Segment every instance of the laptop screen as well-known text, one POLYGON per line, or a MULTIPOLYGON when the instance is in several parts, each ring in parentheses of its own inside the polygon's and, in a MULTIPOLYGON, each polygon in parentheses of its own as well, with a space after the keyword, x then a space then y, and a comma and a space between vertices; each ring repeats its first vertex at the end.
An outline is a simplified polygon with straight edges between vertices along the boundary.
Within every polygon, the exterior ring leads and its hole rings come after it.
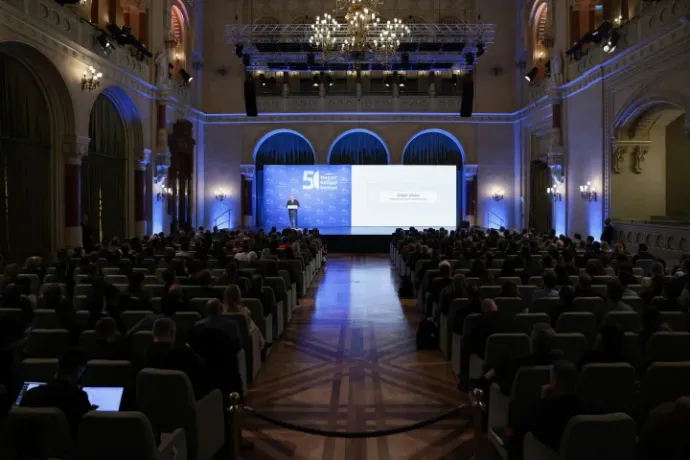
POLYGON ((30 390, 39 386, 45 385, 45 382, 32 382, 28 381, 23 383, 23 385, 15 401, 15 405, 18 406, 20 405, 25 393, 30 390))
POLYGON ((123 387, 83 387, 83 389, 87 394, 91 404, 96 411, 119 411, 123 392, 123 387))

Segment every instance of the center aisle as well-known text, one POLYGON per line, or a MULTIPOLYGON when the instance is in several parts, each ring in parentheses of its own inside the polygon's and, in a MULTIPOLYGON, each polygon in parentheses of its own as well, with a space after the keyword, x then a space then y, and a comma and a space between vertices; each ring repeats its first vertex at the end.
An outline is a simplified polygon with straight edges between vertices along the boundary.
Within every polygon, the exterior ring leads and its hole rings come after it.
MULTIPOLYGON (((398 300, 389 258, 385 256, 330 256, 321 278, 315 281, 316 288, 303 299, 283 337, 274 347, 247 396, 246 404, 274 418, 309 427, 341 431, 368 431, 406 425, 433 417, 465 401, 456 386, 450 363, 445 361, 439 351, 416 352, 415 335, 420 316, 414 300, 398 300)), ((472 433, 465 418, 452 418, 423 429, 388 437, 350 440, 319 437, 279 428, 246 415, 245 434, 255 442, 255 448, 242 456, 246 459, 386 460, 391 459, 470 459, 472 433)))

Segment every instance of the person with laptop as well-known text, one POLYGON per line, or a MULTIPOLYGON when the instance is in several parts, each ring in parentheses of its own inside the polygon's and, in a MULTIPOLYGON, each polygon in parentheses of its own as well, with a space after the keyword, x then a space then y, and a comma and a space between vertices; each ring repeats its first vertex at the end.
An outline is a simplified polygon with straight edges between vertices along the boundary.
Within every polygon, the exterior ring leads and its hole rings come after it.
POLYGON ((86 366, 86 358, 80 350, 72 349, 59 359, 57 372, 54 379, 44 385, 39 385, 27 391, 20 400, 20 406, 37 408, 46 407, 53 407, 62 411, 66 417, 72 437, 76 440, 77 436, 77 429, 82 416, 93 409, 87 393, 77 384, 86 366))

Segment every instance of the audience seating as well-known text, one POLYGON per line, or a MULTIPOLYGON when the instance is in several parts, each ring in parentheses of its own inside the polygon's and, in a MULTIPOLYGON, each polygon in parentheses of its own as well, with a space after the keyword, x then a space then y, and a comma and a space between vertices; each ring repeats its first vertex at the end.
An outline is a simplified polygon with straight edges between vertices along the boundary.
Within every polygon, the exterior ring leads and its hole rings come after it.
POLYGON ((4 439, 5 449, 8 454, 8 458, 65 459, 73 459, 76 451, 65 415, 57 408, 37 408, 13 407, 9 413, 5 424, 4 439))
POLYGON ((597 324, 595 315, 589 312, 566 312, 559 315, 556 325, 556 331, 559 333, 579 333, 584 335, 588 342, 590 349, 594 346, 597 333, 597 324))
POLYGON ((576 364, 583 358, 589 346, 587 338, 582 333, 555 333, 554 340, 556 348, 562 351, 566 359, 576 364))
POLYGON ((43 358, 57 358, 63 355, 70 348, 72 341, 72 335, 69 331, 62 329, 34 329, 30 331, 26 344, 25 352, 28 357, 43 358))
POLYGON ((635 409, 636 381, 635 368, 626 363, 591 363, 583 367, 578 384, 578 398, 586 413, 599 414, 618 412, 630 413, 635 409))
POLYGON ((690 332, 656 332, 650 339, 646 350, 647 360, 650 362, 659 362, 690 361, 690 332))
POLYGON ((578 415, 572 418, 565 429, 561 443, 560 451, 556 453, 539 441, 529 432, 525 438, 524 445, 524 458, 532 460, 612 460, 636 460, 636 424, 630 416, 622 413, 614 413, 602 415, 578 415))
POLYGON ((196 401, 190 380, 183 372, 153 369, 144 369, 139 372, 136 381, 137 407, 146 415, 153 425, 165 433, 173 433, 180 429, 184 430, 187 442, 187 457, 191 460, 210 460, 223 448, 225 440, 223 396, 219 390, 213 390, 201 399, 196 401))
POLYGON ((674 401, 683 396, 690 396, 690 361, 684 362, 660 362, 652 363, 646 371, 641 381, 642 395, 642 405, 643 413, 647 413, 659 405, 665 403, 674 401))
POLYGON ((88 362, 81 380, 84 386, 94 386, 98 387, 105 386, 114 386, 129 387, 133 380, 133 367, 129 360, 107 360, 93 359, 88 362))
POLYGON ((542 313, 520 313, 515 316, 515 322, 518 327, 520 331, 528 335, 531 335, 535 325, 539 323, 543 323, 550 324, 551 320, 548 314, 542 313))
POLYGON ((79 425, 78 436, 79 442, 77 448, 79 460, 183 460, 187 458, 187 446, 185 433, 183 429, 177 429, 171 433, 163 433, 160 438, 160 444, 157 446, 152 426, 147 417, 141 412, 90 412, 83 417, 79 425))
POLYGON ((509 333, 507 334, 494 334, 489 337, 486 344, 485 357, 479 357, 474 354, 470 356, 470 378, 478 378, 484 375, 485 372, 508 360, 512 360, 524 357, 530 354, 531 350, 531 341, 529 336, 525 334, 515 333, 509 333))

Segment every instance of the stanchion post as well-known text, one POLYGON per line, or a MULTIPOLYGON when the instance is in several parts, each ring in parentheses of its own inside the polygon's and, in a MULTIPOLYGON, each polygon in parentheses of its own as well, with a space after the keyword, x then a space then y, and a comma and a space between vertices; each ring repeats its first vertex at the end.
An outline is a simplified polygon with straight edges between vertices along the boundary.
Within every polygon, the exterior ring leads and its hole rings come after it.
POLYGON ((234 392, 229 395, 229 405, 228 410, 230 422, 230 443, 231 449, 230 456, 230 460, 240 460, 240 448, 241 436, 240 417, 241 408, 240 399, 240 395, 236 392, 234 392))
POLYGON ((478 388, 469 393, 470 395, 472 419, 475 433, 474 446, 475 456, 482 447, 482 443, 484 435, 483 430, 483 419, 486 408, 484 400, 484 392, 478 388))

